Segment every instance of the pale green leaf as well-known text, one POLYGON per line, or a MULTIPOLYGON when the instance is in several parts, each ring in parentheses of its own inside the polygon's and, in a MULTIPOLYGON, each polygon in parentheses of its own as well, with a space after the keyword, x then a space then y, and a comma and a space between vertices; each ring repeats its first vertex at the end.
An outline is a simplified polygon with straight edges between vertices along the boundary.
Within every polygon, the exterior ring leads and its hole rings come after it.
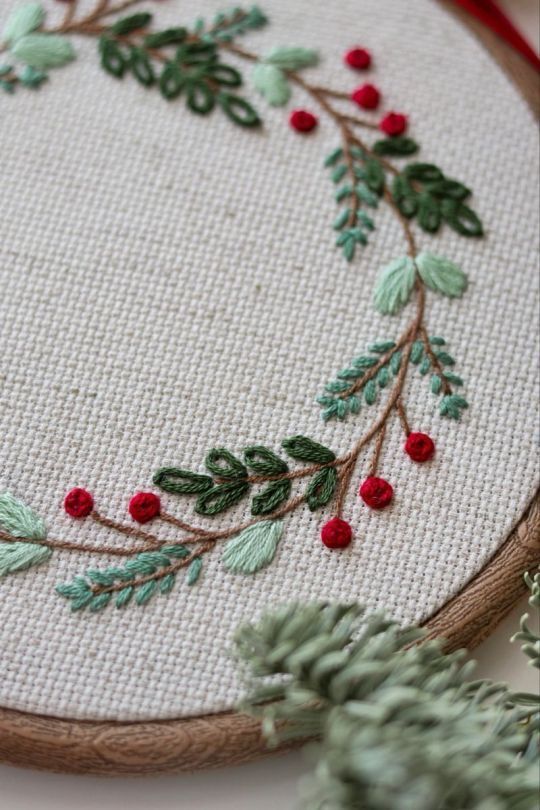
POLYGON ((278 543, 281 537, 283 529, 283 521, 272 521, 260 521, 245 529, 226 543, 222 558, 222 562, 228 570, 236 573, 253 574, 270 564, 274 558, 278 543))
POLYGON ((28 507, 9 493, 3 493, 0 497, 0 528, 4 530, 14 537, 32 540, 42 540, 46 538, 46 528, 44 522, 28 507))
POLYGON ((259 64, 252 70, 252 80, 255 87, 263 96, 271 106, 282 106, 287 103, 291 94, 291 90, 286 76, 282 70, 276 66, 263 64, 259 64))
POLYGON ((416 262, 418 271, 424 283, 431 289, 449 297, 461 297, 467 286, 467 278, 464 272, 454 263, 444 257, 437 256, 429 252, 423 252, 417 256, 416 262))
POLYGON ((13 43, 38 28, 42 23, 44 19, 44 11, 40 3, 31 2, 15 9, 7 19, 0 38, 8 44, 13 43))
POLYGON ((40 70, 61 66, 75 58, 75 52, 69 40, 62 36, 58 35, 39 33, 34 33, 23 37, 17 41, 11 50, 12 54, 30 66, 40 70))
POLYGON ((51 549, 45 546, 36 543, 18 542, 0 542, 0 577, 35 566, 47 561, 51 557, 52 553, 51 549))
POLYGON ((318 64, 318 55, 315 50, 298 47, 276 47, 263 57, 263 62, 268 65, 272 65, 285 70, 294 71, 306 67, 318 64))
POLYGON ((376 285, 374 295, 375 305, 378 311, 384 314, 394 314, 408 302, 415 282, 416 270, 414 262, 408 257, 400 257, 392 262, 382 270, 376 285))

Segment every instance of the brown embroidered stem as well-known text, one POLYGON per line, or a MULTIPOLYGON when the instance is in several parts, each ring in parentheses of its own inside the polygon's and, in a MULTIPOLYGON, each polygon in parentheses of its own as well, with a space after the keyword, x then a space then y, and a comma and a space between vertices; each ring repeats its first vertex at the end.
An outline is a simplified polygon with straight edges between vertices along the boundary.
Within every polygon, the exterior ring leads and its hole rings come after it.
POLYGON ((374 450, 371 462, 368 473, 369 476, 375 476, 378 470, 379 463, 383 445, 386 433, 386 421, 381 427, 378 434, 375 444, 374 450))
POLYGON ((155 545, 148 546, 144 548, 135 549, 108 545, 82 545, 78 543, 67 541, 48 538, 43 540, 35 540, 31 538, 27 538, 15 537, 5 532, 0 531, 0 540, 6 542, 14 542, 33 543, 53 549, 75 551, 83 553, 99 554, 129 557, 142 551, 147 551, 156 549, 155 545))
POLYGON ((149 547, 157 548, 163 544, 157 537, 138 528, 128 526, 101 515, 95 510, 91 512, 90 517, 97 523, 107 528, 112 529, 128 537, 142 540, 146 542, 149 547))
POLYGON ((442 383, 442 389, 445 395, 452 394, 452 389, 450 384, 444 374, 444 371, 440 362, 433 350, 431 345, 425 328, 422 326, 419 331, 420 336, 422 340, 426 354, 431 362, 432 366, 439 376, 442 383))
POLYGON ((406 414, 405 408, 401 399, 399 399, 396 404, 396 409, 403 429, 406 436, 408 436, 411 432, 409 424, 407 419, 406 414))
POLYGON ((208 535, 208 531, 191 525, 168 513, 161 511, 159 515, 160 519, 172 525, 193 535, 205 536, 208 535))
POLYGON ((67 5, 65 11, 63 19, 58 29, 60 33, 61 32, 68 30, 70 25, 74 19, 76 15, 78 3, 78 0, 71 0, 67 5))

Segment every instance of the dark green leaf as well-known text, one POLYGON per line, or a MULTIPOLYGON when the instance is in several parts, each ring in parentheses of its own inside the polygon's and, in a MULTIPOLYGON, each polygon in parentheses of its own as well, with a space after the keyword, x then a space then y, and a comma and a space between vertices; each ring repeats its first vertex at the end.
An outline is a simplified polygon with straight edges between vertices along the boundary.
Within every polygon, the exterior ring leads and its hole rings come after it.
POLYGON ((130 60, 129 64, 134 75, 139 82, 145 86, 150 87, 155 81, 155 74, 150 60, 145 50, 133 47, 130 50, 130 60))
POLYGON ((209 490, 213 485, 212 479, 208 476, 195 473, 190 471, 172 467, 166 467, 158 470, 153 477, 153 483, 164 491, 175 494, 200 494, 209 490))
POLYGON ((232 506, 242 499, 249 489, 249 483, 242 481, 234 481, 223 484, 217 485, 199 497, 196 502, 195 510, 200 514, 206 516, 212 516, 217 514, 232 506))
POLYGON ((424 193, 419 196, 418 213, 418 221, 423 230, 427 232, 434 233, 439 229, 441 221, 441 210, 437 199, 428 193, 424 193))
POLYGON ((176 52, 176 60, 180 63, 187 66, 194 65, 200 65, 217 61, 218 57, 216 50, 216 45, 212 43, 200 42, 193 42, 179 47, 176 52))
POLYGON ((429 183, 438 181, 444 179, 444 175, 438 167, 432 164, 424 163, 413 163, 406 167, 404 173, 408 179, 415 180, 424 183, 429 183))
POLYGON ((369 189, 380 195, 382 194, 385 184, 385 174, 379 161, 372 159, 368 159, 365 163, 366 177, 365 179, 369 189))
POLYGON ((149 48, 159 48, 171 44, 177 44, 183 42, 187 35, 187 29, 182 27, 175 28, 171 28, 158 32, 147 35, 144 40, 145 46, 149 48))
POLYGON ((242 81, 240 73, 233 67, 226 65, 217 63, 211 65, 205 70, 205 74, 221 85, 231 87, 237 87, 241 85, 242 81))
POLYGON ((270 482, 267 487, 253 498, 252 503, 251 512, 254 516, 271 513, 285 501, 289 496, 292 486, 291 480, 287 479, 270 482))
POLYGON ((246 464, 255 472, 260 475, 275 475, 288 472, 288 465, 272 451, 264 446, 257 445, 248 447, 244 451, 244 456, 246 464))
POLYGON ((117 78, 121 78, 125 71, 127 63, 121 49, 115 41, 104 36, 99 38, 99 48, 101 59, 101 66, 109 73, 117 78))
POLYGON ((408 218, 412 217, 416 214, 418 206, 418 200, 416 194, 410 185, 403 176, 399 175, 394 178, 392 186, 392 195, 397 206, 401 213, 408 218))
POLYGON ((411 138, 400 136, 390 138, 377 141, 373 147, 373 151, 377 154, 383 156, 404 156, 414 154, 419 148, 417 143, 411 138))
POLYGON ((450 199, 445 199, 442 204, 442 213, 445 220, 455 231, 464 236, 483 236, 483 227, 480 220, 474 211, 464 204, 450 199))
POLYGON ((300 435, 296 435, 283 441, 282 445, 288 454, 293 458, 300 461, 312 463, 329 463, 335 460, 335 454, 329 449, 307 437, 300 435))
POLYGON ((471 193, 470 189, 457 181, 449 179, 443 179, 429 184, 428 188, 431 194, 441 198, 449 198, 455 200, 465 200, 471 193))
POLYGON ((220 92, 217 97, 219 104, 227 116, 235 123, 241 126, 248 127, 255 127, 261 125, 261 120, 253 107, 243 98, 227 93, 220 92))
POLYGON ((313 511, 327 504, 333 497, 338 480, 338 475, 335 467, 329 467, 321 470, 313 477, 306 491, 306 499, 309 509, 313 511))
POLYGON ((161 94, 168 100, 171 100, 179 96, 185 84, 185 78, 177 64, 173 62, 168 62, 165 67, 160 77, 159 84, 161 94))
POLYGON ((152 15, 149 13, 138 13, 118 20, 115 24, 111 26, 110 31, 116 35, 124 35, 136 30, 146 27, 152 21, 152 15))
POLYGON ((220 478, 225 479, 232 480, 240 478, 245 478, 247 475, 247 468, 234 455, 224 448, 214 448, 206 455, 205 464, 208 470, 214 475, 220 478))
POLYGON ((194 112, 201 115, 205 115, 213 110, 215 103, 215 96, 208 84, 203 81, 190 81, 187 85, 187 103, 189 108, 194 112))

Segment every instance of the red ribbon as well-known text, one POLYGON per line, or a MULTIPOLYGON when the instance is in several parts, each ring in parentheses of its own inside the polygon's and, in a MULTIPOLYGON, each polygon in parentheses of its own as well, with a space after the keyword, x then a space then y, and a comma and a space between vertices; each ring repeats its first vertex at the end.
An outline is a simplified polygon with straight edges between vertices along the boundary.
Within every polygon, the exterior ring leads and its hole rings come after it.
POLYGON ((459 5, 482 22, 520 53, 534 66, 536 70, 540 72, 540 59, 533 49, 494 0, 453 0, 459 5))

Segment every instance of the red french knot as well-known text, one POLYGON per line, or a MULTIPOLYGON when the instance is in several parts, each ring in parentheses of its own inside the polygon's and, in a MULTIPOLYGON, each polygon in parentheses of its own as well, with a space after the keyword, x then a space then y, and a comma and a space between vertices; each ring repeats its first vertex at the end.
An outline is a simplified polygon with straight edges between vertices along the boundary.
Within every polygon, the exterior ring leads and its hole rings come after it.
POLYGON ((368 507, 375 509, 382 509, 389 505, 393 497, 393 487, 384 479, 374 476, 370 476, 360 485, 359 494, 368 507))
POLYGON ((345 63, 350 67, 357 70, 365 70, 369 68, 371 64, 371 55, 369 51, 360 47, 356 47, 346 51, 344 58, 345 63))
POLYGON ((351 95, 351 99, 362 108, 367 109, 375 109, 379 104, 381 95, 379 91, 373 84, 364 84, 353 91, 351 95))
POLYGON ((289 120, 290 126, 298 132, 306 133, 311 131, 318 125, 318 120, 315 115, 305 110, 298 109, 291 112, 289 120))
POLYGON ((153 493, 145 492, 141 492, 134 495, 130 500, 128 509, 131 516, 134 520, 142 524, 148 522, 160 514, 160 498, 153 493))
POLYGON ((67 514, 74 518, 81 519, 86 517, 92 512, 94 505, 94 501, 92 495, 87 491, 81 488, 74 488, 65 496, 64 503, 64 508, 67 514))
POLYGON ((400 113, 390 112, 379 122, 379 127, 387 136, 396 136, 400 135, 406 131, 408 122, 407 117, 400 113))
POLYGON ((321 539, 324 545, 331 549, 344 548, 349 545, 352 539, 352 530, 350 525, 345 521, 336 516, 323 525, 321 532, 321 539))
POLYGON ((428 434, 417 432, 412 432, 409 435, 404 446, 405 451, 413 461, 421 463, 425 462, 431 459, 435 452, 435 444, 428 434))

